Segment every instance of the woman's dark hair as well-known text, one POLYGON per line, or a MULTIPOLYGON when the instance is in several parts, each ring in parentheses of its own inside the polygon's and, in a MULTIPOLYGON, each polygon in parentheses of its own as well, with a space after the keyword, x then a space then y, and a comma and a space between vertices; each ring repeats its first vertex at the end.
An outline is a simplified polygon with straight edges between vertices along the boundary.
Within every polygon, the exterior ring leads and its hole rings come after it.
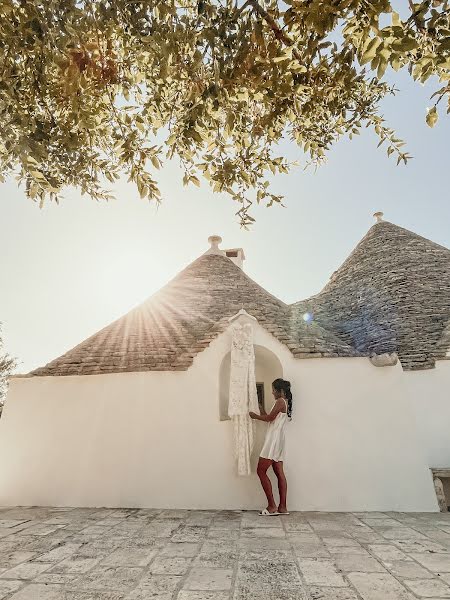
POLYGON ((292 399, 291 386, 290 382, 279 378, 273 381, 272 385, 275 390, 279 392, 284 392, 284 395, 287 401, 287 414, 290 419, 292 415, 292 399))

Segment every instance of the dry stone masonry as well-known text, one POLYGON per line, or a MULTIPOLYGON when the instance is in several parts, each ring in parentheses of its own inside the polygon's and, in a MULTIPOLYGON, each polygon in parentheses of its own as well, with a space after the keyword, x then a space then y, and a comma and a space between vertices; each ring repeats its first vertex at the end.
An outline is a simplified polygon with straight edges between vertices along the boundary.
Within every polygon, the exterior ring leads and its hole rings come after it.
POLYGON ((432 368, 436 359, 444 359, 450 345, 450 336, 443 333, 450 318, 450 250, 391 223, 380 221, 371 228, 368 233, 332 278, 321 293, 311 299, 295 304, 293 310, 299 317, 309 311, 327 331, 331 331, 362 355, 392 353, 396 352, 405 370, 432 368))
POLYGON ((436 360, 447 358, 450 342, 450 250, 393 224, 378 220, 321 292, 312 298, 288 306, 270 294, 249 278, 237 264, 215 246, 191 264, 161 290, 144 303, 49 364, 32 372, 31 376, 85 375, 133 371, 172 371, 188 369, 196 355, 208 346, 228 325, 228 318, 243 308, 290 350, 296 359, 365 356, 396 353, 404 369, 426 369, 434 366, 436 360), (304 320, 307 312, 312 318, 304 320))

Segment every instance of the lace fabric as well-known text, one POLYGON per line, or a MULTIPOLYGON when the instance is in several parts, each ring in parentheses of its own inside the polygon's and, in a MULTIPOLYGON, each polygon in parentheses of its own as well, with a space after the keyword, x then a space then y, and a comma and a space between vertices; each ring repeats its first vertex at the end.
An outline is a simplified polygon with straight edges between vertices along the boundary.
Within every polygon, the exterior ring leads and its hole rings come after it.
POLYGON ((234 432, 235 457, 237 461, 238 475, 247 475, 251 474, 250 460, 254 442, 254 422, 249 416, 249 411, 258 412, 258 405, 255 374, 255 358, 253 342, 253 331, 250 324, 236 324, 233 328, 231 355, 230 386, 229 405, 228 413, 233 422, 234 432))

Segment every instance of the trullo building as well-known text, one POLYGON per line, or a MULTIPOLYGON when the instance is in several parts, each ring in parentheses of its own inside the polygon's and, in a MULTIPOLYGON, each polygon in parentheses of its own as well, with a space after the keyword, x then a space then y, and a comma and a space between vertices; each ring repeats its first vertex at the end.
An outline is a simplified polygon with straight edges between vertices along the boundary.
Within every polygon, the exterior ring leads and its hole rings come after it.
MULTIPOLYGON (((243 270, 244 254, 241 249, 220 250, 220 238, 210 238, 211 247, 150 299, 43 368, 12 379, 0 426, 0 505, 27 505, 246 509, 262 507, 264 500, 255 474, 238 477, 233 454, 232 424, 228 418, 231 332, 236 322, 244 321, 252 325, 259 399, 271 408, 270 382, 278 376, 291 381, 294 398, 294 416, 287 428, 287 469, 291 510, 357 511, 364 510, 438 511, 438 505, 431 469, 449 469, 450 460, 450 250, 378 217, 377 221, 318 295, 288 306, 261 288, 243 270)), ((253 461, 257 458, 265 424, 258 422, 253 461)))

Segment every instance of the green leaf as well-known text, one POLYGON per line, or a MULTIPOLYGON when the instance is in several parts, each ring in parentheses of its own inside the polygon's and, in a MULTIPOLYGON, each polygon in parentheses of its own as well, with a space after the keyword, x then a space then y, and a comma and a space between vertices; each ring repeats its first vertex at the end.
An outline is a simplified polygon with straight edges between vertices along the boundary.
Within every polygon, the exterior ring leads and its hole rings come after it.
POLYGON ((450 50, 450 37, 446 37, 448 38, 444 38, 439 45, 438 51, 439 53, 450 50))
POLYGON ((160 162, 156 156, 152 155, 150 158, 151 161, 153 165, 156 169, 159 169, 161 167, 161 163, 160 162))
POLYGON ((392 24, 395 28, 395 26, 400 26, 401 24, 400 16, 399 15, 396 11, 392 11, 392 24))
POLYGON ((377 71, 377 76, 378 78, 382 78, 385 73, 388 63, 386 59, 382 57, 380 57, 380 60, 377 71))
POLYGON ((377 49, 381 44, 381 40, 375 36, 371 40, 363 54, 360 60, 360 64, 363 65, 371 61, 375 58, 377 49))
POLYGON ((406 51, 410 51, 415 49, 418 48, 419 44, 417 40, 413 38, 407 37, 404 38, 398 42, 394 43, 393 46, 396 50, 406 51))
POLYGON ((429 127, 433 128, 437 122, 438 120, 438 115, 437 111, 436 106, 433 106, 432 108, 428 110, 426 118, 426 123, 427 123, 429 127))

